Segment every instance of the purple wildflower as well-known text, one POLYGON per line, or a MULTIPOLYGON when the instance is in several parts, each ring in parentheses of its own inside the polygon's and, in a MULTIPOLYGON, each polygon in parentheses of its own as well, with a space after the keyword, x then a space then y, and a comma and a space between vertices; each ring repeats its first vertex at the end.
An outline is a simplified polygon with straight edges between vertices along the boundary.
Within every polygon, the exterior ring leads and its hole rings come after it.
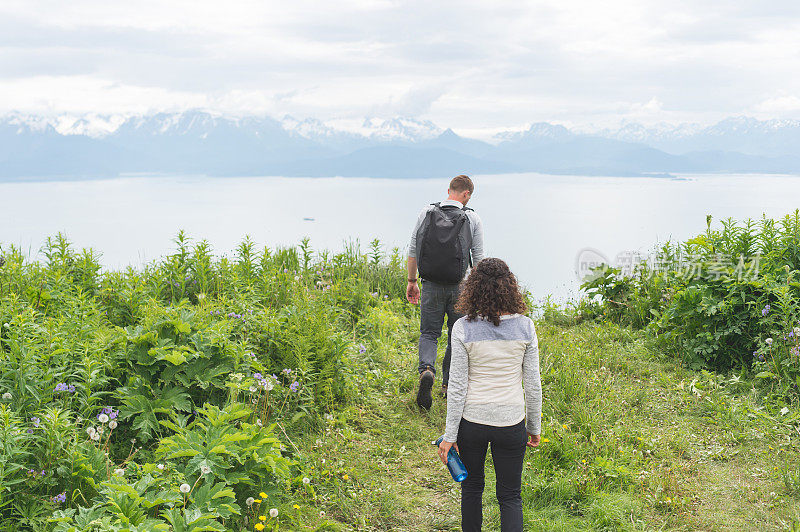
POLYGON ((285 368, 286 369, 282 370, 282 373, 288 376, 292 371, 291 369, 285 368))
POLYGON ((359 344, 359 352, 360 354, 364 354, 367 350, 366 346, 363 344, 359 344))
POLYGON ((64 503, 66 500, 66 495, 65 491, 57 495, 52 498, 52 501, 57 504, 64 503))
POLYGON ((112 420, 117 418, 119 413, 119 411, 110 406, 107 406, 102 409, 100 414, 98 414, 98 420, 100 415, 105 414, 108 418, 108 420, 112 420))
POLYGON ((31 420, 36 428, 39 428, 40 424, 40 419, 37 417, 32 417, 31 420))
POLYGON ((297 392, 298 389, 300 385, 299 382, 295 381, 289 387, 292 392, 297 392))
POLYGON ((771 307, 768 303, 762 310, 762 316, 765 316, 770 312, 771 308, 771 307))
POLYGON ((33 429, 29 428, 26 432, 29 434, 32 434, 34 432, 33 429))
POLYGON ((264 380, 263 379, 263 375, 260 373, 256 373, 252 376, 258 381, 264 380))

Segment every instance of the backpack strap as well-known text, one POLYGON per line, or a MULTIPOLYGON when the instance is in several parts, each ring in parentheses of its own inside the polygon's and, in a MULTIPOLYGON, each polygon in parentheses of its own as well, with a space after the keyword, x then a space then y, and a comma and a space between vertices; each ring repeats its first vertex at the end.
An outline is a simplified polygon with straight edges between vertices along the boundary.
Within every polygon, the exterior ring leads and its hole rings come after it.
MULTIPOLYGON (((473 211, 474 213, 474 209, 470 208, 466 206, 464 206, 460 209, 466 212, 467 211, 473 211)), ((441 202, 435 202, 437 203, 432 203, 429 205, 441 208, 441 202)))

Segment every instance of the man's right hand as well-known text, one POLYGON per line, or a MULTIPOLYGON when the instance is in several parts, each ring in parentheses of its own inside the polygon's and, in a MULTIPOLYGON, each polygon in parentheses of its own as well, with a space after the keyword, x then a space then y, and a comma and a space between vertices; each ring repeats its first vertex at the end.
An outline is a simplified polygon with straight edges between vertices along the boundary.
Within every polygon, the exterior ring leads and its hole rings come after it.
POLYGON ((409 282, 407 286, 406 296, 408 301, 415 305, 419 304, 420 300, 420 289, 417 282, 413 282, 415 283, 409 282))

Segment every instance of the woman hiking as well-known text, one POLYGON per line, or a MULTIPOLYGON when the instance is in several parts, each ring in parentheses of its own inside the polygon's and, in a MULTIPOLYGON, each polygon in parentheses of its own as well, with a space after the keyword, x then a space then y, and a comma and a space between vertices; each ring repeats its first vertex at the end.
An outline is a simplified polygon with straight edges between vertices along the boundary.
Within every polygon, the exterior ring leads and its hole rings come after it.
POLYGON ((537 337, 533 321, 525 315, 527 307, 516 280, 505 262, 497 258, 487 258, 480 261, 465 281, 456 307, 465 315, 453 325, 451 360, 445 434, 439 448, 440 459, 445 463, 450 447, 454 445, 466 467, 469 476, 462 483, 461 515, 463 532, 480 531, 482 522, 482 496, 484 488, 484 466, 487 449, 490 445, 496 477, 496 493, 500 508, 502 532, 516 532, 524 530, 521 494, 521 477, 526 447, 535 447, 539 444, 542 400, 537 337))

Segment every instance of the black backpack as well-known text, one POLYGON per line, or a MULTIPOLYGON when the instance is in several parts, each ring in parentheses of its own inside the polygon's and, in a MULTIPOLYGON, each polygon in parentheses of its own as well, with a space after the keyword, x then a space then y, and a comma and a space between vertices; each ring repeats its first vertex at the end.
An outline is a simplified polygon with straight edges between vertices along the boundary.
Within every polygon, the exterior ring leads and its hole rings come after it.
POLYGON ((429 210, 417 233, 417 265, 419 274, 422 279, 442 284, 459 284, 463 279, 468 267, 472 265, 471 253, 472 237, 470 222, 466 212, 472 209, 434 203, 434 208, 429 210))

